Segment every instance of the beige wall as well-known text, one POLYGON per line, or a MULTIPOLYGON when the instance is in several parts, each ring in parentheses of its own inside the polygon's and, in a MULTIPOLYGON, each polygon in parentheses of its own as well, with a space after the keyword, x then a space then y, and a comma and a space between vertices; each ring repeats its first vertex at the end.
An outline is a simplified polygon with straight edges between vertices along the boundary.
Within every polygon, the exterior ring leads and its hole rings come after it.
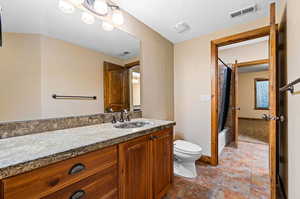
POLYGON ((140 55, 142 79, 141 86, 141 101, 143 113, 143 116, 147 118, 168 119, 173 119, 173 113, 174 107, 173 96, 174 92, 173 81, 173 44, 164 38, 159 34, 128 14, 125 14, 125 22, 121 29, 135 36, 141 40, 141 57, 140 55))
POLYGON ((106 61, 122 65, 124 61, 119 59, 115 58, 59 40, 34 34, 5 33, 5 46, 0 49, 0 55, 1 63, 0 72, 1 76, 0 81, 1 98, 0 99, 0 121, 23 120, 36 119, 54 117, 60 117, 91 114, 104 112, 103 97, 103 62, 106 61), (80 95, 97 96, 97 100, 53 100, 52 94, 65 95, 80 95))
POLYGON ((40 64, 41 66, 40 45, 40 36, 36 35, 5 33, 3 36, 5 41, 4 46, 0 50, 0 58, 1 62, 0 73, 0 90, 1 94, 0 101, 0 121, 22 120, 40 118, 41 116, 41 102, 40 98, 41 94, 41 71, 40 64))
POLYGON ((264 26, 268 24, 267 17, 248 24, 244 24, 232 27, 212 34, 206 35, 187 41, 175 45, 174 52, 174 73, 175 119, 177 123, 176 128, 176 133, 187 140, 197 143, 202 147, 205 155, 210 155, 211 131, 211 124, 210 109, 211 107, 210 100, 206 100, 206 97, 211 95, 211 78, 210 41, 219 38, 241 32, 264 26))
POLYGON ((83 115, 100 113, 104 113, 103 78, 103 62, 105 61, 117 64, 122 65, 123 61, 119 59, 104 55, 104 54, 62 41, 46 37, 42 37, 42 114, 43 118, 54 117, 60 117, 78 115, 83 115), (97 100, 56 100, 51 97, 53 94, 64 95, 72 95, 97 96, 97 100))
POLYGON ((239 62, 244 62, 258 60, 264 59, 268 59, 268 41, 264 41, 262 42, 256 43, 238 47, 223 50, 219 50, 219 57, 226 63, 235 63, 235 59, 239 62))
MULTIPOLYGON (((300 188, 299 190, 300 182, 300 154, 299 156, 300 146, 299 142, 300 140, 300 116, 299 112, 300 102, 300 84, 294 88, 297 90, 297 94, 293 95, 288 94, 288 135, 289 167, 289 199, 300 199, 300 188)), ((288 82, 294 81, 296 79, 300 77, 300 58, 299 54, 300 50, 300 43, 299 39, 300 31, 300 14, 299 10, 300 6, 300 0, 292 0, 287 2, 287 55, 288 77, 288 82)))
POLYGON ((255 72, 239 73, 238 76, 238 106, 240 107, 239 116, 239 117, 250 118, 261 118, 262 114, 266 114, 270 111, 266 110, 256 110, 255 107, 255 93, 254 82, 256 78, 262 78, 269 79, 269 72, 267 71, 261 71, 259 72, 255 72))

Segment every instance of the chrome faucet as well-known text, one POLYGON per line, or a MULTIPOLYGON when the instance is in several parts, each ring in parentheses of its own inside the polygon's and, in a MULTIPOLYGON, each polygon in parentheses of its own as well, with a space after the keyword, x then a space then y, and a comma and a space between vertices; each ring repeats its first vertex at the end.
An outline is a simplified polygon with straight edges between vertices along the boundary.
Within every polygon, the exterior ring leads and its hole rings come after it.
POLYGON ((127 109, 123 109, 121 112, 120 118, 119 122, 130 121, 129 111, 128 113, 127 109))

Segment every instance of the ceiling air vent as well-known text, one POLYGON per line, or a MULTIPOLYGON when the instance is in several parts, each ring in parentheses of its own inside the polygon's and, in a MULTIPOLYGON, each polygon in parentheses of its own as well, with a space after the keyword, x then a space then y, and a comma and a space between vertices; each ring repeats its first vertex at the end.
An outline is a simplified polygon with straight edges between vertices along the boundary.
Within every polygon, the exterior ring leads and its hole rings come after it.
POLYGON ((253 13, 257 11, 257 5, 253 5, 236 11, 230 13, 231 18, 233 18, 237 17, 251 13, 253 13))

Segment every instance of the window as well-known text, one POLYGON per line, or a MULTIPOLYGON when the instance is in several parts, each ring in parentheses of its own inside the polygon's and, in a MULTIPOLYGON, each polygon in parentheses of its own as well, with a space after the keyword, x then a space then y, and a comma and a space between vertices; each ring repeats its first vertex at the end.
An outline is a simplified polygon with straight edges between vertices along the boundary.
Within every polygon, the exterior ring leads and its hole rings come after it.
POLYGON ((265 110, 269 109, 269 80, 267 79, 255 79, 255 109, 258 110, 265 110))

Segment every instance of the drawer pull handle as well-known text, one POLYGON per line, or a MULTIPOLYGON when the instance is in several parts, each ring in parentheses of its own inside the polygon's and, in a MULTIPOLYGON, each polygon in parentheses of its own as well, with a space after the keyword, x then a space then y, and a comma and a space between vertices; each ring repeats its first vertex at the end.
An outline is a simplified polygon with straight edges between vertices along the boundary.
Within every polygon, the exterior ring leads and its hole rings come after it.
POLYGON ((86 166, 80 163, 79 163, 77 164, 76 164, 70 169, 69 174, 71 175, 76 174, 84 170, 85 170, 86 167, 84 167, 86 166))
POLYGON ((52 187, 56 186, 60 181, 60 179, 58 178, 56 179, 52 180, 54 181, 49 182, 49 185, 52 187))
POLYGON ((69 199, 80 199, 84 197, 85 193, 85 191, 81 190, 79 190, 77 191, 71 195, 69 199))

